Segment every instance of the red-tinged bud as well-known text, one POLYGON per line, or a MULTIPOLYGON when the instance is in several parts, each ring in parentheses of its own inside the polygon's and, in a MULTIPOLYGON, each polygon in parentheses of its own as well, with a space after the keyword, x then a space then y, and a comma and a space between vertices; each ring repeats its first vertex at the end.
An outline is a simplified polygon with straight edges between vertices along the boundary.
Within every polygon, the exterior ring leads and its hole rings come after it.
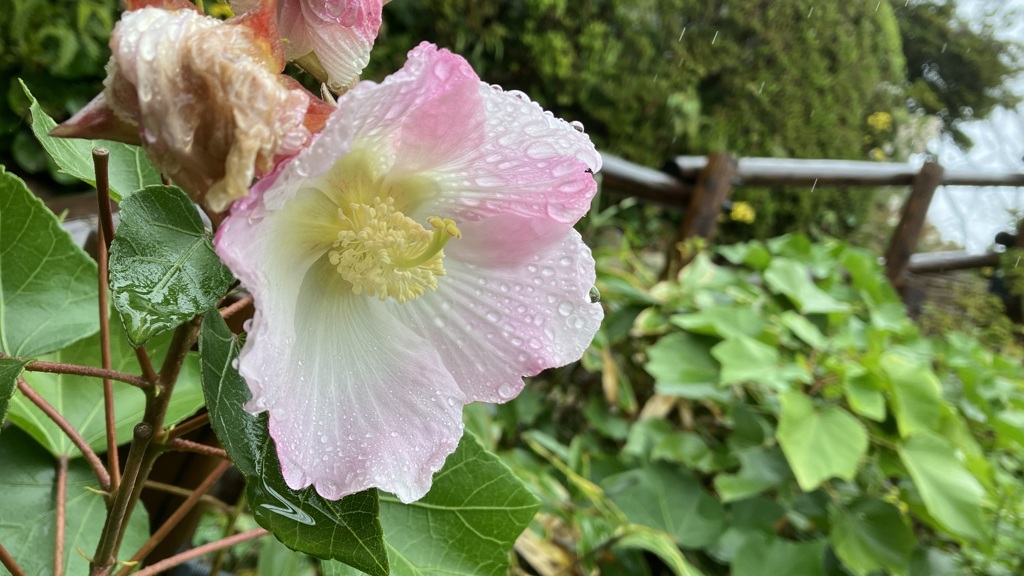
POLYGON ((328 106, 291 79, 276 73, 269 57, 267 36, 273 28, 273 15, 265 9, 263 15, 244 16, 227 23, 187 10, 166 10, 148 7, 125 13, 111 36, 112 54, 104 91, 76 116, 52 131, 56 136, 112 139, 142 145, 155 166, 200 202, 215 211, 225 210, 231 201, 246 196, 253 178, 271 171, 278 159, 293 155, 309 142, 313 132, 323 127, 328 106))

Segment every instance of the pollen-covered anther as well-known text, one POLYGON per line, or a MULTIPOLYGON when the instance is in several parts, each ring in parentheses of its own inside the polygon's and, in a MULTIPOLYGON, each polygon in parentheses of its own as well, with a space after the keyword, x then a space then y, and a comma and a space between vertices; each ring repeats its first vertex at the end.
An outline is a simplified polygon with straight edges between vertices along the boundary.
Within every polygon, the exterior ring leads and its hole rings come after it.
POLYGON ((434 228, 432 232, 396 209, 392 198, 382 199, 378 197, 369 204, 354 203, 339 210, 342 227, 329 255, 330 262, 351 286, 353 293, 376 296, 382 301, 390 297, 400 302, 412 300, 437 287, 437 278, 446 274, 442 264, 444 256, 443 248, 451 238, 461 238, 461 233, 453 220, 430 217, 427 222, 434 228))

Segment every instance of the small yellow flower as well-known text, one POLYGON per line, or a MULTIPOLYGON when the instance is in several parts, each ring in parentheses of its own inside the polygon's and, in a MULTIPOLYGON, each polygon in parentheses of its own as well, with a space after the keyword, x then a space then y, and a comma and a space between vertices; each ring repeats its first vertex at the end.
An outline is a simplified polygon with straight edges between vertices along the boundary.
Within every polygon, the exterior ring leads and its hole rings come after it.
POLYGON ((884 161, 886 158, 884 151, 880 148, 875 147, 869 153, 870 159, 877 161, 884 161))
POLYGON ((747 224, 753 223, 756 219, 756 211, 748 202, 740 201, 733 202, 733 206, 729 216, 731 220, 747 224))
POLYGON ((893 124, 893 116, 887 112, 882 111, 871 114, 867 119, 868 125, 875 130, 881 132, 887 132, 892 130, 893 124))

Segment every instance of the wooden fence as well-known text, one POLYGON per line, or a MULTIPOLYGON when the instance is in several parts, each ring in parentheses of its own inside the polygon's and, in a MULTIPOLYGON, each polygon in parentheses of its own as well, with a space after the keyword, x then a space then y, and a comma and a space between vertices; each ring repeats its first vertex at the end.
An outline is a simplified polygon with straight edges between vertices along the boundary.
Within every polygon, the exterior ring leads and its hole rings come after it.
MULTIPOLYGON (((895 287, 902 291, 908 273, 936 272, 998 265, 998 253, 971 255, 962 252, 914 253, 924 225, 928 209, 939 185, 975 186, 979 187, 1002 186, 1024 187, 1024 173, 991 173, 978 171, 946 170, 938 163, 928 162, 919 167, 910 164, 839 160, 812 160, 769 158, 734 158, 726 153, 713 153, 706 156, 680 156, 671 161, 664 171, 654 170, 605 153, 602 173, 604 188, 646 200, 684 209, 684 218, 677 234, 677 242, 698 236, 712 240, 720 212, 733 187, 740 186, 863 186, 910 186, 910 191, 885 255, 886 274, 895 287)), ((676 254, 668 263, 666 273, 673 276, 686 263, 682 256, 676 254)), ((1015 246, 1024 248, 1024 230, 1018 230, 1015 246)))

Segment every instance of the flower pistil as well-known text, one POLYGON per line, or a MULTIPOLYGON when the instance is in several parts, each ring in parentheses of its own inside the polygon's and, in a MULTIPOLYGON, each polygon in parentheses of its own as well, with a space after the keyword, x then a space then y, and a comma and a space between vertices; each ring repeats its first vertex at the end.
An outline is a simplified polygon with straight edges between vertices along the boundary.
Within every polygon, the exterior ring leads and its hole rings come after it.
POLYGON ((433 228, 433 233, 395 208, 394 199, 376 197, 369 203, 350 203, 347 208, 338 208, 338 214, 342 225, 329 253, 330 262, 351 286, 353 293, 376 296, 383 301, 390 297, 400 302, 412 300, 437 287, 437 278, 445 274, 442 262, 444 257, 443 248, 451 238, 461 238, 461 233, 453 220, 432 217, 427 220, 433 228))

